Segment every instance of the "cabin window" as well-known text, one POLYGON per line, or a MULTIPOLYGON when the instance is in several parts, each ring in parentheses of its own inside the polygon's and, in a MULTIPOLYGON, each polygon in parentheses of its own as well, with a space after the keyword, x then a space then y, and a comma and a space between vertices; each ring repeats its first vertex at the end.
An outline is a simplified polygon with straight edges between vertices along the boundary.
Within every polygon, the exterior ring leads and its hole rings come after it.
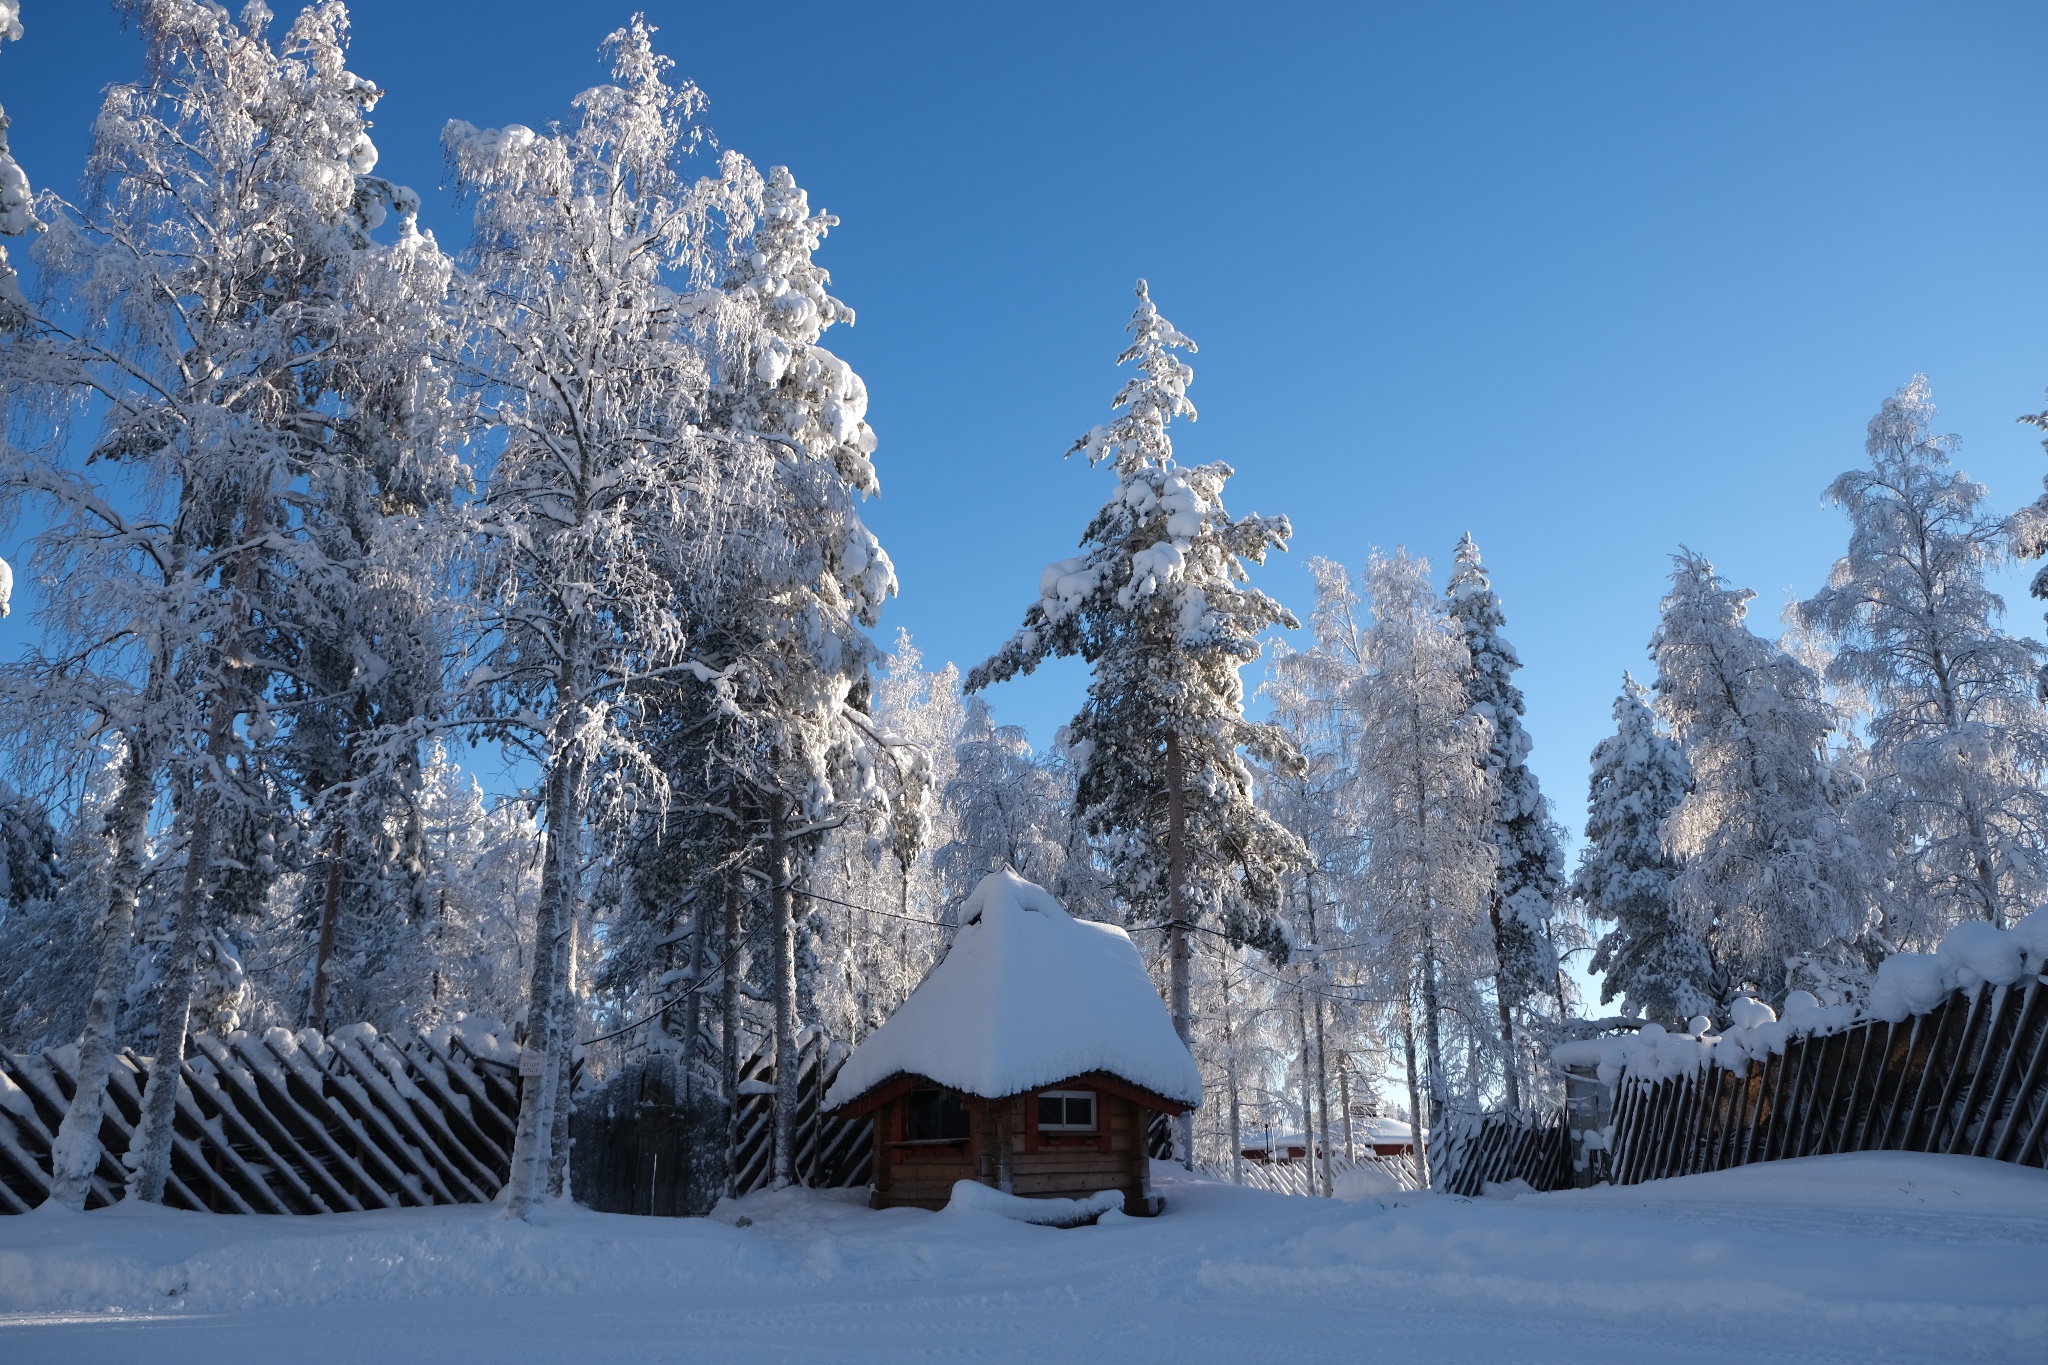
POLYGON ((935 1088, 912 1090, 907 1097, 906 1137, 912 1141, 933 1141, 966 1142, 970 1132, 969 1117, 960 1095, 952 1091, 935 1088))
POLYGON ((1041 1131, 1062 1132, 1092 1132, 1097 1128, 1095 1091, 1046 1091, 1037 1096, 1037 1126, 1041 1131))

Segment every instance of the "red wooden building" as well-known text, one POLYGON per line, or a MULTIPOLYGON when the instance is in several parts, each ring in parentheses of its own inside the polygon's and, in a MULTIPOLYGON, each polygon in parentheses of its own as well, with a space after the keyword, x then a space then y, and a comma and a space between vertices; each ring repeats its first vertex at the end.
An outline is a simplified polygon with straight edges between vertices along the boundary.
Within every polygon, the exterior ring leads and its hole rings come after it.
POLYGON ((962 907, 960 927, 947 953, 893 1016, 856 1048, 836 1077, 826 1103, 847 1116, 875 1115, 872 1207, 943 1207, 957 1181, 969 1179, 1018 1196, 1082 1198, 1108 1190, 1122 1190, 1127 1214, 1156 1214, 1164 1202, 1152 1191, 1145 1133, 1154 1113, 1180 1114, 1200 1105, 1199 1073, 1126 933, 1115 927, 1072 919, 1049 893, 1005 870, 986 878, 962 907))

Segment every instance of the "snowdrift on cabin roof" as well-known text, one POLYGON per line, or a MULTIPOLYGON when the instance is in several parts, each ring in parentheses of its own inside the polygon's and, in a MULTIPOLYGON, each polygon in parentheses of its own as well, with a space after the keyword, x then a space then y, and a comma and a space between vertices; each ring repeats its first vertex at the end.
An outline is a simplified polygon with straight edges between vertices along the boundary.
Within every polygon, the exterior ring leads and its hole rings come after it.
POLYGON ((999 1099, 1090 1072, 1104 1072, 1178 1103, 1200 1105, 1200 1071, 1180 1038, 1129 937, 1121 928, 1073 919, 1048 892, 1007 869, 985 876, 961 908, 962 923, 949 950, 898 1010, 851 1053, 825 1098, 828 1108, 846 1104, 899 1074, 917 1074, 964 1094, 999 1099))

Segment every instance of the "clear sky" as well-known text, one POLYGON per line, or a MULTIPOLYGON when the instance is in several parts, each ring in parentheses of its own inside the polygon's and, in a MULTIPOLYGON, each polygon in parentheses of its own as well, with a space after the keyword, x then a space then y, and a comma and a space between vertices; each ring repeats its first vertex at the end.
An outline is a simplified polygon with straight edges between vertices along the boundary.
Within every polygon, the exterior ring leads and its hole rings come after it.
MULTIPOLYGON (((978 662, 1013 630, 1046 562, 1069 554, 1110 477, 1059 457, 1076 434, 1105 417, 1135 277, 1196 341, 1198 425, 1177 432, 1182 458, 1233 463, 1232 510, 1289 514, 1296 549, 1260 581, 1305 614, 1310 555, 1361 564, 1372 547, 1406 544, 1444 570, 1459 532, 1471 530, 1492 566, 1521 658, 1538 772, 1568 825, 1581 823, 1586 765, 1625 667, 1641 671, 1671 550, 1686 542, 1757 592, 1767 633, 1788 593, 1810 594, 1845 543, 1845 524, 1819 491, 1860 458, 1864 424, 1886 393, 1925 370, 1968 468, 2006 509, 2034 497, 2048 460, 2016 415, 2041 408, 2048 379, 2048 285, 2041 268, 2048 6, 2018 5, 1047 5, 649 4, 661 44, 708 93, 717 136, 762 164, 784 163, 843 222, 821 255, 860 324, 828 339, 868 380, 884 494, 869 514, 904 583, 883 629, 909 628, 932 661, 978 662)), ((352 67, 390 90, 377 115, 381 170, 427 194, 424 223, 455 248, 467 221, 442 193, 436 133, 446 118, 543 124, 601 76, 597 43, 632 7, 513 0, 361 0, 352 67)), ((0 53, 0 100, 15 118, 14 150, 38 185, 73 182, 100 87, 139 73, 139 45, 100 0, 25 0, 26 39, 0 53)), ((1086 676, 1074 665, 996 690, 996 710, 1044 742, 1077 705, 1086 676)), ((2042 620, 2014 572, 2012 624, 2038 636, 2042 620)), ((0 625, 0 649, 29 628, 21 614, 0 625)))

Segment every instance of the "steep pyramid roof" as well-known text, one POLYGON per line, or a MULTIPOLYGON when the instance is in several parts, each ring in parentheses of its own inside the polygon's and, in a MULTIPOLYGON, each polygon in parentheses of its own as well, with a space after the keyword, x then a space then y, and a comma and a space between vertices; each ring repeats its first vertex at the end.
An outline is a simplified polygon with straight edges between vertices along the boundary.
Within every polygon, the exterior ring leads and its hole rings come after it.
POLYGON ((993 1100, 1091 1072, 1103 1072, 1177 1103, 1200 1104, 1201 1077, 1128 935, 1117 927, 1073 919, 1047 891, 1006 869, 985 877, 961 908, 962 922, 948 952, 892 1016, 853 1051, 825 1097, 829 1108, 848 1103, 899 1074, 920 1075, 953 1090, 993 1100))

